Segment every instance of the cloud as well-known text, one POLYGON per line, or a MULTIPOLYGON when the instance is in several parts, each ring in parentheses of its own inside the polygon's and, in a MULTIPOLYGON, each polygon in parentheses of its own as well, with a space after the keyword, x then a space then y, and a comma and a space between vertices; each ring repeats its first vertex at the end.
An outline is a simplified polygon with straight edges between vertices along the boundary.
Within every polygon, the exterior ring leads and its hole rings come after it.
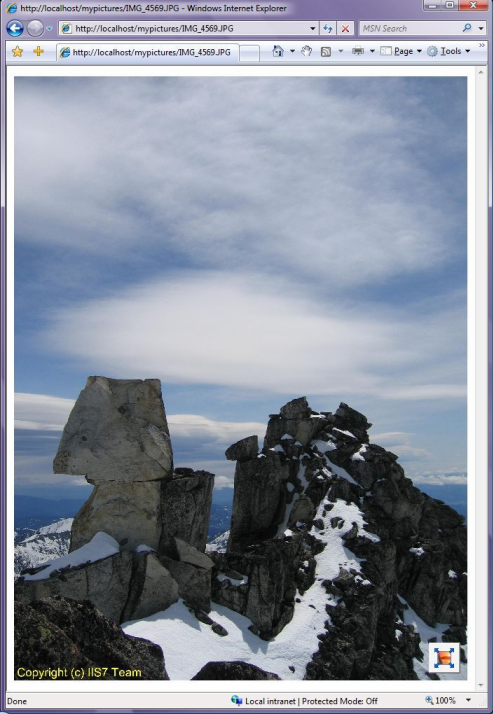
POLYGON ((458 474, 438 473, 424 473, 422 474, 416 474, 412 476, 414 483, 419 484, 442 486, 455 485, 467 485, 467 473, 458 474))
POLYGON ((259 276, 246 273, 231 275, 202 271, 198 273, 186 272, 117 292, 110 298, 86 301, 52 312, 50 325, 42 334, 43 345, 51 352, 67 357, 86 371, 122 377, 159 377, 167 384, 220 385, 267 393, 318 395, 372 396, 381 399, 462 399, 465 395, 464 305, 427 303, 413 313, 335 301, 322 301, 281 277, 266 281, 259 276))
POLYGON ((190 414, 180 414, 178 415, 168 415, 167 418, 172 439, 177 438, 184 438, 202 441, 212 442, 216 444, 228 446, 237 441, 251 435, 256 434, 261 436, 265 433, 266 425, 259 422, 237 422, 215 421, 200 415, 190 414))
POLYGON ((74 400, 41 394, 15 393, 15 428, 24 430, 49 431, 61 431, 63 428, 74 405, 74 400))
POLYGON ((464 171, 449 181, 448 161, 463 161, 465 141, 464 121, 440 112, 440 93, 454 88, 454 106, 463 107, 458 99, 465 96, 453 79, 419 80, 379 78, 361 80, 319 77, 289 78, 178 78, 16 79, 16 231, 19 242, 56 246, 72 267, 74 254, 119 263, 137 264, 147 258, 155 268, 180 262, 207 269, 237 270, 238 266, 268 274, 287 272, 302 281, 323 280, 327 292, 340 287, 367 285, 370 289, 384 280, 431 270, 454 260, 464 247, 465 225, 460 199, 464 171), (71 119, 70 126, 59 123, 61 108, 71 119), (450 121, 454 129, 452 143, 443 124, 450 121), (70 147, 70 151, 53 151, 53 146, 70 147))

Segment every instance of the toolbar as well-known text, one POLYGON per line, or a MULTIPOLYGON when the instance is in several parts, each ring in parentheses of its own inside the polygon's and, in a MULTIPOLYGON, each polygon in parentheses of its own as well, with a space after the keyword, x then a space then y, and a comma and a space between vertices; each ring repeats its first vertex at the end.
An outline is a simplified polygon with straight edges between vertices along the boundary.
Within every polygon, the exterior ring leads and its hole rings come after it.
POLYGON ((275 64, 299 63, 336 65, 365 64, 374 65, 397 64, 487 64, 487 42, 415 42, 404 41, 396 43, 367 41, 350 43, 343 41, 326 42, 286 41, 281 39, 276 42, 240 43, 216 42, 193 43, 149 42, 23 42, 7 42, 7 60, 9 64, 58 63, 62 65, 97 64, 250 64, 258 63, 275 64))

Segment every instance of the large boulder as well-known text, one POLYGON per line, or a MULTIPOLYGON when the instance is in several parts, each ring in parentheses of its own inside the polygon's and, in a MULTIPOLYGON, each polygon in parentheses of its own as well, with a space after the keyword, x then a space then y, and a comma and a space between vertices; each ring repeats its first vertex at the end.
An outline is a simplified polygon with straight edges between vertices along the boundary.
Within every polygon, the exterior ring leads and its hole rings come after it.
POLYGON ((155 481, 122 483, 112 482, 104 482, 96 486, 88 500, 79 511, 72 525, 70 549, 75 550, 91 540, 96 532, 105 531, 117 540, 123 550, 133 551, 138 545, 145 544, 157 551, 162 534, 162 496, 164 480, 155 481))
POLYGON ((256 666, 245 662, 240 661, 224 662, 210 662, 203 666, 201 670, 191 679, 194 680, 280 680, 281 678, 273 673, 267 672, 256 666))
MULTIPOLYGON (((214 482, 214 475, 205 471, 194 471, 188 468, 180 468, 175 470, 172 477, 163 483, 161 503, 161 544, 165 544, 170 537, 176 537, 204 552, 207 539, 214 482)), ((163 545, 161 545, 158 550, 162 551, 163 545)))
POLYGON ((42 566, 33 573, 26 572, 15 582, 15 600, 26 604, 43 599, 58 596, 66 597, 79 601, 89 600, 108 618, 118 623, 121 621, 121 616, 127 600, 132 572, 132 554, 123 552, 92 562, 82 562, 78 565, 63 567, 63 559, 59 570, 42 566))
POLYGON ((142 619, 157 612, 165 610, 177 601, 179 597, 179 589, 178 584, 171 574, 152 552, 141 552, 134 555, 133 573, 127 601, 121 617, 122 621, 142 619))
POLYGON ((72 679, 71 672, 73 667, 84 670, 84 679, 96 679, 121 680, 120 671, 131 672, 131 680, 168 680, 161 648, 146 640, 125 635, 116 624, 106 617, 89 601, 81 602, 60 597, 55 597, 26 604, 19 602, 14 602, 14 678, 23 680, 22 670, 60 668, 59 679, 72 679), (92 668, 100 668, 98 675, 92 668))
POLYGON ((122 380, 99 377, 89 377, 73 408, 63 432, 60 444, 53 465, 55 473, 84 475, 90 483, 100 483, 108 481, 126 482, 143 481, 153 481, 170 476, 172 471, 172 451, 167 422, 162 398, 160 381, 156 379, 140 380, 122 380))
POLYGON ((237 462, 235 474, 233 508, 230 535, 228 546, 228 552, 242 552, 248 546, 261 540, 275 535, 276 527, 281 521, 284 513, 284 505, 282 484, 283 478, 283 471, 279 455, 273 451, 252 460, 237 462))

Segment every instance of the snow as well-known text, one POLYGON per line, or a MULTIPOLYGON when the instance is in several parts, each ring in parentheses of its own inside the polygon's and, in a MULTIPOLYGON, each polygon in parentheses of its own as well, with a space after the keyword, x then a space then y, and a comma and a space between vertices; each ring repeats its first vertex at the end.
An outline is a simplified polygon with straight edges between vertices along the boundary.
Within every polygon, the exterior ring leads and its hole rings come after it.
POLYGON ((352 461, 363 461, 364 463, 365 459, 364 456, 363 456, 367 449, 367 444, 363 444, 361 447, 351 458, 352 461))
POLYGON ((331 470, 334 474, 347 480, 351 483, 355 485, 360 486, 355 480, 346 470, 341 467, 334 464, 330 461, 329 457, 325 456, 326 460, 331 470))
POLYGON ((357 439, 356 438, 350 431, 338 429, 339 428, 334 427, 333 430, 334 431, 335 431, 353 438, 353 439, 357 439))
POLYGON ((49 578, 53 572, 61 570, 62 568, 73 567, 90 562, 94 562, 116 554, 120 552, 120 547, 116 540, 104 532, 97 532, 90 542, 80 548, 69 553, 53 561, 48 562, 46 567, 40 571, 32 575, 28 574, 24 576, 24 580, 41 580, 49 578))
POLYGON ((448 573, 448 577, 452 579, 457 579, 457 577, 458 577, 456 572, 452 570, 449 570, 448 573))
POLYGON ((26 543, 38 538, 40 534, 41 535, 46 535, 54 533, 61 533, 70 532, 72 527, 73 518, 68 518, 64 519, 61 519, 51 524, 42 527, 38 529, 35 533, 24 540, 23 542, 26 543))
POLYGON ((299 680, 303 678, 306 665, 318 648, 319 642, 317 635, 324 632, 324 623, 329 619, 325 607, 338 604, 336 598, 328 594, 322 584, 324 579, 332 579, 339 575, 340 567, 361 572, 360 560, 345 547, 342 537, 352 528, 353 521, 358 524, 361 535, 377 541, 379 536, 365 532, 363 515, 356 504, 346 504, 344 500, 338 498, 328 516, 323 516, 325 504, 321 503, 316 516, 324 521, 325 532, 311 531, 326 544, 324 550, 316 556, 318 580, 302 595, 298 595, 300 602, 296 604, 293 619, 276 637, 267 642, 260 639, 247 629, 252 624, 249 619, 222 606, 212 603, 210 618, 227 629, 228 636, 219 637, 206 625, 198 621, 181 600, 166 610, 141 620, 124 623, 122 627, 127 634, 148 639, 162 647, 169 677, 176 680, 191 679, 208 661, 228 661, 239 660, 254 664, 287 680, 299 680), (330 527, 330 519, 337 515, 344 520, 342 529, 330 527), (293 673, 289 668, 290 664, 296 668, 293 673))
MULTIPOLYGON (((437 642, 441 642, 443 633, 449 628, 449 624, 439 623, 434 627, 427 625, 416 613, 400 595, 396 595, 403 605, 407 605, 407 609, 404 609, 404 624, 413 626, 415 631, 419 633, 421 640, 420 648, 424 656, 422 663, 416 658, 413 659, 414 669, 419 679, 429 681, 427 669, 428 657, 428 642, 435 637, 437 642)), ((467 679, 467 663, 461 663, 459 672, 446 673, 440 672, 438 676, 442 679, 450 679, 454 680, 463 679, 467 679)), ((464 649, 467 657, 467 646, 461 649, 464 649)))
POLYGON ((219 552, 225 552, 227 548, 227 544, 229 539, 230 531, 228 530, 223 533, 218 535, 210 542, 206 546, 206 552, 214 551, 219 552))
POLYGON ((290 435, 291 434, 286 433, 281 437, 281 440, 290 440, 294 438, 290 435))
POLYGON ((295 488, 294 484, 290 482, 289 481, 286 485, 287 490, 290 492, 292 492, 295 488))
POLYGON ((323 440, 317 440, 312 442, 312 446, 316 447, 320 453, 325 454, 326 452, 336 450, 336 445, 332 442, 327 442, 323 440))
POLYGON ((284 453, 284 449, 282 445, 278 444, 277 445, 269 450, 280 453, 284 453))
POLYGON ((424 556, 425 552, 422 547, 414 547, 409 549, 409 552, 412 553, 418 557, 424 556))
POLYGON ((155 549, 154 549, 149 546, 145 544, 142 544, 138 546, 137 547, 135 550, 136 553, 149 552, 155 552, 155 549))
POLYGON ((230 577, 223 573, 219 573, 217 576, 217 580, 221 582, 226 581, 235 586, 245 585, 248 584, 248 576, 244 575, 240 573, 242 579, 241 580, 230 577))

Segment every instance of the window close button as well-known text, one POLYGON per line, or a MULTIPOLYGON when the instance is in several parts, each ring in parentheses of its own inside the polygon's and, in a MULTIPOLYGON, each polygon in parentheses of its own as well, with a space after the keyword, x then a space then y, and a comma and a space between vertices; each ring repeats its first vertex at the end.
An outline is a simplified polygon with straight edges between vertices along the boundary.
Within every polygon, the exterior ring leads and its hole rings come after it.
POLYGON ((459 0, 459 11, 477 11, 486 12, 488 9, 488 0, 459 0))

